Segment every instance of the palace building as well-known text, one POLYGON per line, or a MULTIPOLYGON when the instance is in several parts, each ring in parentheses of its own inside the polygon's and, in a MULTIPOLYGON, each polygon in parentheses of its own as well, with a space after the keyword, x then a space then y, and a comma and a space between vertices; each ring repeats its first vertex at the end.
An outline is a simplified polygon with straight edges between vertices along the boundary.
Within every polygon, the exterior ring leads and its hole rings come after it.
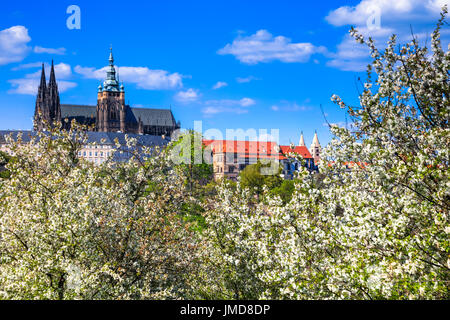
POLYGON ((100 132, 115 132, 139 134, 162 136, 169 136, 176 130, 180 128, 180 123, 176 122, 171 110, 165 109, 133 108, 125 103, 125 89, 123 83, 119 84, 116 74, 113 55, 111 50, 109 58, 109 65, 107 68, 106 78, 102 85, 98 87, 96 106, 67 104, 60 104, 60 100, 53 62, 51 68, 49 84, 47 85, 45 76, 44 65, 42 67, 42 73, 36 101, 34 120, 34 130, 41 130, 45 127, 45 123, 51 124, 55 121, 63 122, 64 127, 68 129, 72 120, 76 120, 80 124, 94 126, 94 130, 100 132), (68 119, 68 124, 63 120, 68 119))
POLYGON ((302 166, 311 172, 316 172, 318 168, 315 163, 314 158, 310 153, 304 143, 303 133, 298 146, 284 146, 272 141, 248 141, 226 140, 203 140, 203 145, 205 149, 211 152, 213 168, 213 172, 215 180, 226 178, 236 180, 241 172, 249 165, 257 163, 259 161, 267 163, 276 162, 281 169, 281 173, 285 179, 293 179, 296 171, 302 166), (295 154, 301 156, 303 161, 296 160, 293 156, 295 154))

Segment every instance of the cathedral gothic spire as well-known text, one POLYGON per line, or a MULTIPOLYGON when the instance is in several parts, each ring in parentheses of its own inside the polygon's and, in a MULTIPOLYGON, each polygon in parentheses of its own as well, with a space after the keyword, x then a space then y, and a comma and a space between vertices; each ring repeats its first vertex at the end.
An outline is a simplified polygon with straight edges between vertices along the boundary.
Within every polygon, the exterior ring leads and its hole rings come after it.
POLYGON ((41 77, 40 84, 38 91, 38 94, 45 94, 46 88, 46 82, 45 71, 44 62, 42 65, 41 77))
POLYGON ((42 68, 40 84, 38 90, 36 101, 34 120, 34 130, 41 130, 45 128, 45 121, 48 125, 52 126, 55 121, 61 122, 61 118, 60 101, 58 87, 56 81, 56 79, 53 61, 52 62, 50 80, 47 87, 46 81, 44 64, 42 64, 42 68))
POLYGON ((133 108, 125 104, 125 85, 119 81, 119 76, 112 50, 110 48, 109 56, 105 58, 105 77, 102 82, 97 84, 97 105, 60 104, 60 99, 57 79, 58 65, 53 62, 42 64, 40 83, 37 87, 37 94, 35 103, 34 130, 38 131, 47 130, 53 123, 61 123, 61 128, 69 130, 72 126, 73 121, 99 132, 118 132, 160 136, 171 133, 180 128, 180 121, 176 122, 171 110, 143 108, 133 108))
POLYGON ((48 100, 50 115, 50 117, 54 122, 55 120, 59 122, 61 121, 60 98, 59 95, 58 86, 56 80, 54 65, 53 59, 52 61, 51 70, 50 74, 50 78, 48 88, 48 100))

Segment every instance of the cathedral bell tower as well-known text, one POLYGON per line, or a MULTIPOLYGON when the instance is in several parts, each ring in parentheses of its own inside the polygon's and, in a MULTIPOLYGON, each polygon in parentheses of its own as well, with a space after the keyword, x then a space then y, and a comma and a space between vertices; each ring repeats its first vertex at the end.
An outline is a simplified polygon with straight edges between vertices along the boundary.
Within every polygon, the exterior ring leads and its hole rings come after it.
POLYGON ((97 111, 96 122, 96 130, 103 132, 117 132, 119 131, 125 133, 127 129, 126 126, 126 117, 125 94, 123 85, 119 86, 119 82, 116 78, 116 70, 114 66, 114 60, 111 47, 111 50, 109 60, 109 65, 107 71, 107 76, 103 84, 98 87, 97 111))

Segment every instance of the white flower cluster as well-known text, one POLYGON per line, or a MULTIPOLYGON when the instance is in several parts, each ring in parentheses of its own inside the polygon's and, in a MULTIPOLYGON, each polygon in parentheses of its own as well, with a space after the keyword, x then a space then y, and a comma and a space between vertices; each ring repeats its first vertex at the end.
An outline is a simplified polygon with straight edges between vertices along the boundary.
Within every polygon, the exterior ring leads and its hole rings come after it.
POLYGON ((335 94, 331 100, 347 110, 354 120, 352 131, 335 126, 331 128, 335 138, 323 152, 319 175, 300 174, 296 183, 296 190, 290 203, 284 206, 278 198, 255 203, 246 190, 232 190, 226 184, 222 185, 213 210, 208 211, 206 218, 210 227, 204 237, 209 246, 204 254, 205 266, 202 292, 221 298, 270 299, 449 299, 449 232, 450 188, 449 174, 450 152, 450 120, 449 86, 450 52, 441 49, 439 32, 444 23, 446 8, 432 37, 431 55, 414 40, 397 50, 396 38, 392 37, 385 51, 379 53, 371 39, 366 41, 356 30, 351 31, 357 40, 369 46, 374 61, 368 69, 367 82, 360 97, 360 108, 349 107, 335 94))

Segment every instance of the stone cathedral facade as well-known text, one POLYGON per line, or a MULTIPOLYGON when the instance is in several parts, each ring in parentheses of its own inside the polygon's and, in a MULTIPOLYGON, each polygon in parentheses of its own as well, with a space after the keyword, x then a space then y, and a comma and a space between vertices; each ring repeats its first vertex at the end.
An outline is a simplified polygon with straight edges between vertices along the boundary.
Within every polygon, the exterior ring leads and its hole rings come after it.
POLYGON ((115 132, 141 134, 164 136, 169 136, 176 130, 180 128, 180 123, 176 122, 171 110, 166 109, 133 108, 125 103, 125 92, 124 85, 119 83, 116 74, 113 55, 111 50, 105 81, 97 89, 97 106, 65 104, 60 104, 60 100, 53 62, 53 60, 50 75, 50 80, 47 86, 45 75, 44 66, 43 64, 40 84, 38 90, 35 109, 34 124, 34 130, 41 130, 45 127, 45 123, 51 124, 55 121, 62 122, 67 129, 73 119, 81 124, 94 126, 94 130, 100 132, 115 132), (67 125, 63 120, 68 119, 67 125))

